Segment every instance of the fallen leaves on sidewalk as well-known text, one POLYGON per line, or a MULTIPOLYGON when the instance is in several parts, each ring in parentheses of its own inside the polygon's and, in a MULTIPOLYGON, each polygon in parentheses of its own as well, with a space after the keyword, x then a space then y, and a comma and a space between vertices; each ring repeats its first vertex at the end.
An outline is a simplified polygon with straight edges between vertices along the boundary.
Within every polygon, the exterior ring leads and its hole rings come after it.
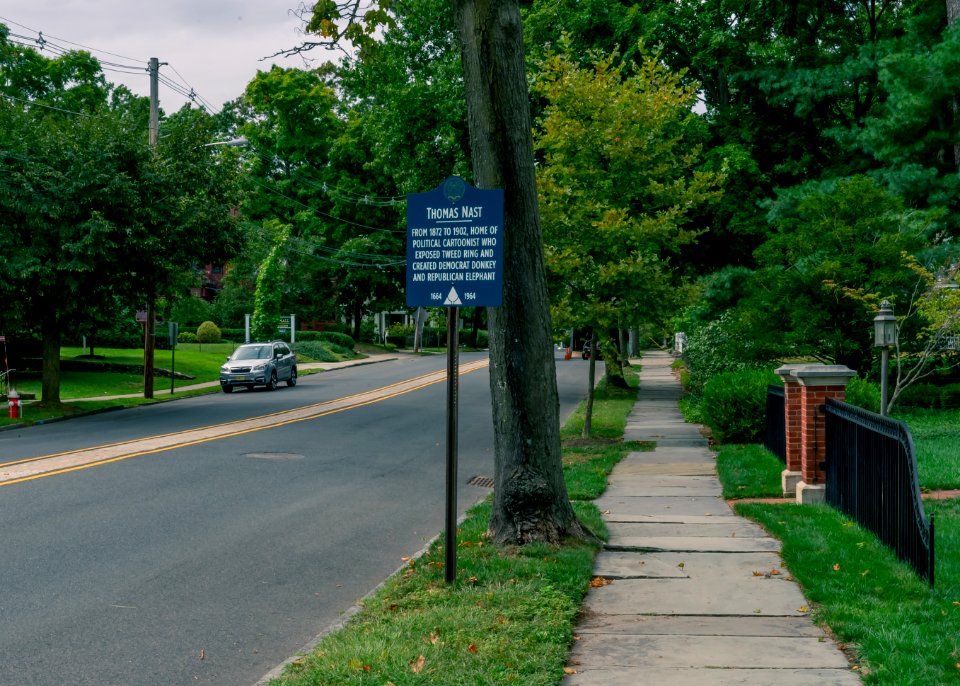
POLYGON ((591 580, 590 585, 593 588, 599 588, 613 583, 613 580, 598 576, 591 580))

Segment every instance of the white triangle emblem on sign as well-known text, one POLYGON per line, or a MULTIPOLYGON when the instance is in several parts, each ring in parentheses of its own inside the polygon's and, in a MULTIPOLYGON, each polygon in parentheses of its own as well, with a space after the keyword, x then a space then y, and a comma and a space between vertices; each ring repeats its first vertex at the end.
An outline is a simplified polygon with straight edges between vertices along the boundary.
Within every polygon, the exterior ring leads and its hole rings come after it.
POLYGON ((460 297, 455 288, 456 287, 451 287, 450 291, 444 302, 444 305, 453 305, 457 306, 462 305, 460 297))

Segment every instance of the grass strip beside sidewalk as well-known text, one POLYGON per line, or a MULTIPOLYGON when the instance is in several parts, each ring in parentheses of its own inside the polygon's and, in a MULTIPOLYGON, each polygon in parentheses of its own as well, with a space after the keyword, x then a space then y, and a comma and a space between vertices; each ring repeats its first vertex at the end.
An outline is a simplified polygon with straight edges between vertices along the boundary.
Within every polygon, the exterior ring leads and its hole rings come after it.
MULTIPOLYGON (((735 503, 736 512, 760 523, 769 533, 784 543, 781 554, 787 568, 800 584, 809 602, 815 620, 830 631, 862 674, 864 683, 888 686, 939 686, 960 682, 960 499, 923 502, 926 513, 936 515, 936 585, 933 590, 873 534, 829 506, 753 503, 735 503)), ((726 499, 781 497, 779 473, 783 465, 761 445, 722 445, 716 462, 726 499)), ((916 439, 918 454, 947 430, 953 425, 932 425, 916 439)))
POLYGON ((932 589, 870 533, 828 506, 749 504, 736 504, 735 511, 754 520, 783 542, 782 555, 785 565, 802 587, 818 623, 827 626, 863 674, 864 683, 888 686, 938 686, 960 682, 960 554, 960 500, 925 502, 925 507, 937 517, 936 589, 932 589))
MULTIPOLYGON (((341 629, 323 638, 312 653, 289 664, 283 676, 270 682, 274 686, 304 686, 308 684, 402 686, 418 684, 448 686, 519 684, 530 686, 557 684, 563 677, 577 614, 590 583, 597 545, 573 540, 557 547, 541 544, 502 547, 489 544, 485 537, 491 510, 489 500, 470 509, 458 531, 458 563, 456 584, 445 584, 442 540, 435 541, 421 558, 412 559, 361 605, 361 610, 341 629)), ((590 501, 604 491, 608 472, 626 453, 639 447, 602 440, 592 443, 581 441, 576 447, 564 449, 564 471, 576 513, 583 523, 603 537, 607 536, 600 513, 590 501)), ((631 373, 633 388, 626 390, 598 388, 593 425, 602 436, 619 429, 621 434, 636 395, 636 375, 631 373)))

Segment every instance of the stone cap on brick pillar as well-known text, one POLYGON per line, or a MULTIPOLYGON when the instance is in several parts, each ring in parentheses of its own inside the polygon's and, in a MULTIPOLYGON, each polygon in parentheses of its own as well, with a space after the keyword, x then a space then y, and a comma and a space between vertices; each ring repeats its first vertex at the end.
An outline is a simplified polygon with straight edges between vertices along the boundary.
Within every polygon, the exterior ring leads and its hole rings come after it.
POLYGON ((783 365, 775 370, 775 373, 779 375, 785 383, 789 381, 792 382, 796 382, 796 379, 793 375, 794 370, 802 367, 811 366, 807 363, 792 363, 783 365))
POLYGON ((802 386, 838 386, 845 387, 851 378, 857 376, 855 371, 843 365, 810 364, 793 367, 790 371, 791 376, 802 386))

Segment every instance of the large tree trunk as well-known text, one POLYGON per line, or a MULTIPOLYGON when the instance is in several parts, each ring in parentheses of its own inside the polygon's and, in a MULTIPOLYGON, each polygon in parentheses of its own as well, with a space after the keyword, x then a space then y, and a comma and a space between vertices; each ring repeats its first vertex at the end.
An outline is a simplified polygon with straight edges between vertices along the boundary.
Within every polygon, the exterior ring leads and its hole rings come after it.
POLYGON ((503 306, 488 311, 495 452, 494 500, 489 534, 496 543, 558 542, 567 535, 589 537, 573 513, 564 483, 560 453, 558 398, 534 168, 532 138, 521 22, 517 0, 452 0, 460 34, 473 168, 477 187, 504 189, 503 306))
MULTIPOLYGON (((960 0, 946 0, 946 5, 948 25, 952 26, 960 20, 960 0)), ((958 173, 960 173, 960 140, 955 140, 953 145, 954 157, 954 163, 957 168, 958 173)), ((955 125, 960 119, 960 95, 955 95, 953 101, 953 114, 955 125)))
POLYGON ((61 333, 56 319, 52 314, 43 318, 41 325, 42 351, 42 362, 41 403, 55 405, 61 403, 60 392, 60 353, 61 333))

